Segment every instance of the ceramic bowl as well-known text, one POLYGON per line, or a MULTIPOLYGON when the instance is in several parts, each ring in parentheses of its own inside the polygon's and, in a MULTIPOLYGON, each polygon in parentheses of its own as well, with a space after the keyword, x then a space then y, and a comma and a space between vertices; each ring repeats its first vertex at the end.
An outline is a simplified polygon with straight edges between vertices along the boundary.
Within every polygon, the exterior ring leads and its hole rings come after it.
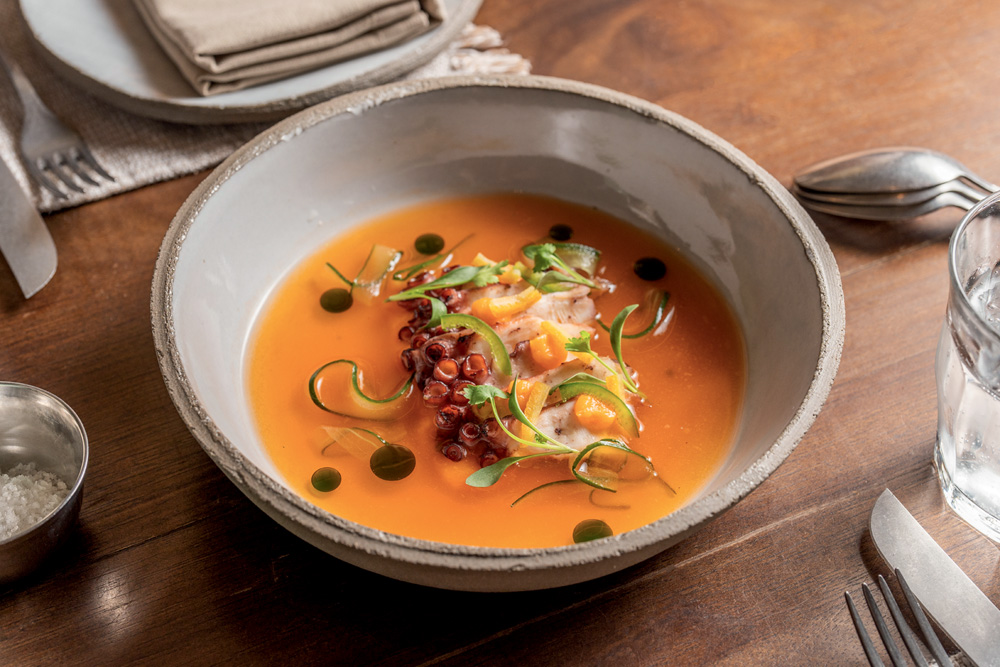
POLYGON ((775 179, 729 144, 690 121, 647 102, 595 86, 541 77, 439 79, 397 83, 348 95, 303 111, 271 128, 232 155, 203 182, 176 215, 163 241, 152 287, 152 325, 164 380, 178 411, 208 455, 253 502, 290 531, 342 560, 402 580, 449 589, 507 591, 554 587, 591 579, 636 563, 670 547, 734 505, 761 483, 791 452, 816 417, 835 377, 844 335, 843 295, 834 257, 811 219, 775 179), (245 386, 244 357, 252 325, 268 295, 295 264, 347 228, 399 207, 445 195, 516 191, 547 195, 597 208, 658 235, 688 256, 728 299, 743 328, 747 346, 748 384, 736 445, 717 476, 690 504, 652 524, 605 539, 572 546, 538 549, 506 549, 448 545, 388 534, 347 521, 313 505, 288 488, 265 452, 254 428, 245 386))

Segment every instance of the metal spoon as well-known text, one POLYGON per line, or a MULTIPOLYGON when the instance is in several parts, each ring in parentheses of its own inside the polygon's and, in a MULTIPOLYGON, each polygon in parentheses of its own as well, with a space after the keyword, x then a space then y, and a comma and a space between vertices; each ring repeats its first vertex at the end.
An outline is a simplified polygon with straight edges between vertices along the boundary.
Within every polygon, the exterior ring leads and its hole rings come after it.
POLYGON ((923 203, 947 192, 954 192, 976 202, 987 196, 988 192, 970 186, 959 178, 933 187, 918 190, 889 193, 834 193, 815 190, 807 190, 793 185, 792 193, 801 200, 838 205, 869 206, 910 206, 923 203))
POLYGON ((809 191, 851 193, 890 193, 921 190, 962 178, 990 192, 999 191, 999 187, 979 177, 953 158, 932 150, 906 147, 892 147, 868 150, 850 154, 824 161, 807 168, 794 177, 794 182, 799 188, 809 191))
POLYGON ((951 206, 966 210, 971 209, 975 202, 956 192, 945 192, 923 203, 905 206, 892 205, 888 206, 875 206, 834 204, 799 198, 800 202, 807 208, 819 212, 846 218, 880 221, 907 220, 919 217, 945 207, 951 206))

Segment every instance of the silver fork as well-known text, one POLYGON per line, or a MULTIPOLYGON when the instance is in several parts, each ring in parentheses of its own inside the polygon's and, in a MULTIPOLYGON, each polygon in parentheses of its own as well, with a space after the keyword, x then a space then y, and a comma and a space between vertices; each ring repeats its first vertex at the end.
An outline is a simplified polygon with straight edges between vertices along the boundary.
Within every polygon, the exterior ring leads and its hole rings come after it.
POLYGON ((95 175, 110 181, 116 180, 102 168, 79 135, 54 115, 39 97, 27 78, 16 64, 6 59, 0 53, 0 64, 4 65, 25 109, 21 135, 21 153, 27 168, 33 179, 58 197, 64 199, 68 196, 48 174, 52 175, 68 188, 83 194, 84 190, 73 178, 74 174, 82 183, 98 186, 95 175))
MULTIPOLYGON (((949 667, 952 663, 919 604, 900 571, 896 569, 895 574, 905 599, 911 610, 926 644, 937 663, 943 667, 949 667)), ((894 622, 905 645, 916 665, 921 666, 928 665, 915 638, 883 576, 878 575, 878 584, 894 622)), ((862 591, 880 636, 894 667, 905 667, 906 663, 899 648, 892 637, 869 586, 862 583, 862 591)), ((884 664, 863 624, 849 592, 845 592, 845 597, 857 632, 868 661, 872 667, 884 667, 884 664)))

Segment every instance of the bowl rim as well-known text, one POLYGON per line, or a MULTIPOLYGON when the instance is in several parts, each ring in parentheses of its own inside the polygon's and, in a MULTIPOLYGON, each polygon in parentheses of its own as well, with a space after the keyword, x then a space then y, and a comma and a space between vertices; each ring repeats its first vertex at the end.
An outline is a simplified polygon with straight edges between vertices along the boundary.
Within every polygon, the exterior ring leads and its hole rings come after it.
POLYGON ((82 453, 80 469, 72 484, 66 483, 69 491, 60 503, 43 518, 30 526, 6 538, 0 538, 0 548, 10 545, 36 532, 48 524, 64 511, 66 507, 74 503, 82 488, 89 463, 89 440, 83 422, 71 406, 62 399, 49 391, 33 385, 12 381, 0 381, 0 392, 6 387, 13 387, 27 390, 31 393, 36 393, 50 398, 63 407, 68 412, 79 431, 82 447, 82 453))
POLYGON ((445 77, 392 83, 339 97, 302 111, 272 126, 238 149, 197 187, 176 214, 165 234, 155 266, 151 295, 151 315, 154 343, 165 384, 177 411, 205 452, 263 511, 289 519, 296 527, 346 548, 410 564, 480 572, 548 570, 598 561, 652 549, 670 538, 681 539, 689 530, 719 516, 752 491, 784 461, 812 425, 828 395, 837 372, 844 342, 845 310, 841 280, 835 259, 820 230, 802 207, 778 181, 735 147, 692 121, 645 100, 596 85, 551 77, 514 75, 445 77), (534 90, 577 96, 616 107, 677 130, 725 158, 768 196, 799 238, 807 258, 816 273, 822 319, 821 348, 812 381, 794 415, 769 449, 730 483, 653 523, 600 540, 571 545, 540 548, 509 548, 457 545, 396 535, 348 521, 322 509, 277 482, 254 465, 229 441, 205 411, 187 378, 174 337, 172 300, 174 273, 185 235, 215 191, 248 163, 291 136, 335 116, 347 113, 358 114, 384 103, 450 89, 483 87, 534 90))

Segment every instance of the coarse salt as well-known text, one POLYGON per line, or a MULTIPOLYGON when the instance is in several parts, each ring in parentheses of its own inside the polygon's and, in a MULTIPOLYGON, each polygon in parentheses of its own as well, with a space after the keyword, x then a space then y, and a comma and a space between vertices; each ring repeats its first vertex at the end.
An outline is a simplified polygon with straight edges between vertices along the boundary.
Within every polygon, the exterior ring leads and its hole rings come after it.
POLYGON ((29 528, 43 519, 58 506, 69 495, 69 490, 64 481, 52 473, 37 470, 34 463, 17 465, 5 472, 0 469, 0 540, 4 540, 29 528))

